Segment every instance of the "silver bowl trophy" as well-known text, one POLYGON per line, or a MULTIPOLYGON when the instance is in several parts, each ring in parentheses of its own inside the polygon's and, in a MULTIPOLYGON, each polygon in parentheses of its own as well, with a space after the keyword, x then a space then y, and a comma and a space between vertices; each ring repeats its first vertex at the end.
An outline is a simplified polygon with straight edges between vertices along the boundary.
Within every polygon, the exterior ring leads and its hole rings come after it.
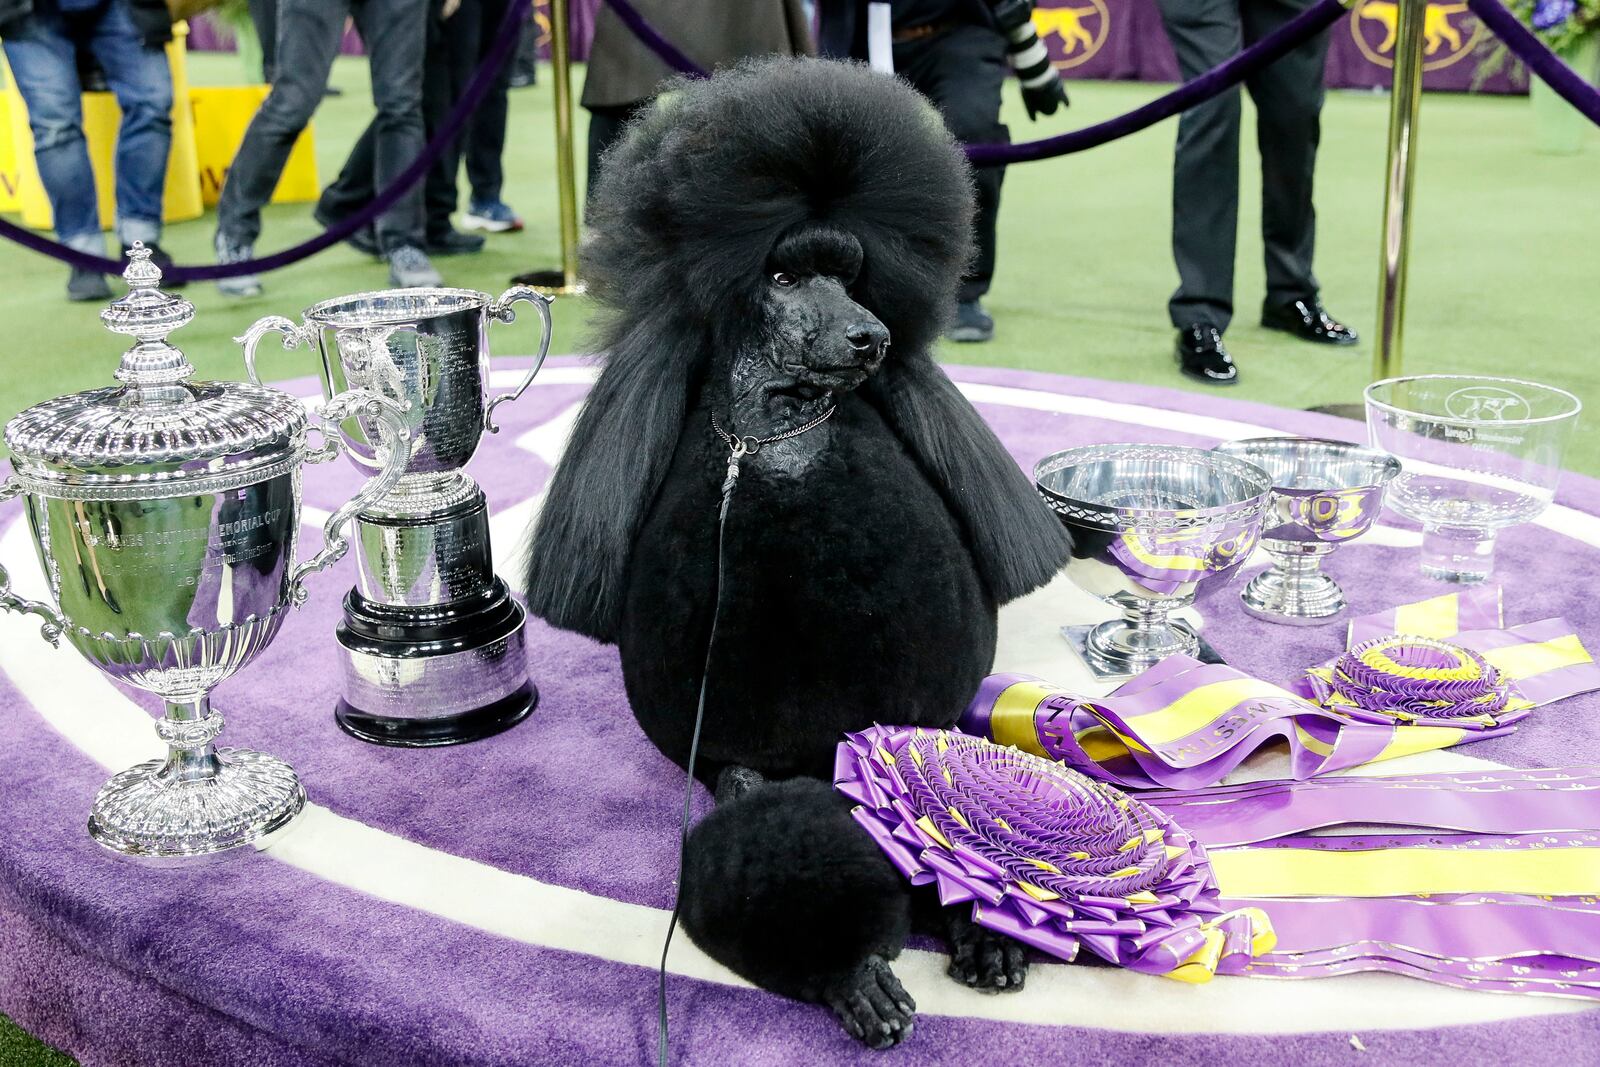
POLYGON ((7 424, 4 435, 14 474, 0 485, 0 500, 20 495, 54 604, 25 600, 10 591, 8 576, 0 569, 0 609, 36 614, 52 645, 63 637, 107 676, 160 696, 167 710, 156 726, 169 754, 116 774, 95 797, 88 826, 94 840, 120 853, 151 857, 194 856, 247 844, 283 826, 302 809, 306 794, 291 767, 270 755, 214 746, 224 720, 210 705, 211 689, 246 667, 275 638, 289 606, 305 600, 304 578, 338 560, 349 546, 342 533, 356 511, 396 486, 409 457, 406 420, 398 405, 367 393, 343 392, 322 407, 329 424, 357 414, 380 432, 381 474, 327 520, 322 551, 296 565, 302 464, 332 459, 340 446, 330 430, 310 448, 306 409, 293 396, 256 385, 191 381, 193 367, 165 337, 194 318, 190 302, 163 292, 148 250, 136 242, 124 275, 130 291, 101 314, 108 329, 135 338, 115 374, 121 385, 58 397, 25 410, 7 424))
POLYGON ((1254 548, 1270 494, 1271 478, 1257 465, 1204 449, 1168 445, 1114 444, 1074 448, 1045 457, 1034 469, 1037 489, 1073 535, 1074 546, 1066 574, 1078 587, 1122 610, 1124 617, 1091 626, 1067 626, 1061 631, 1098 679, 1135 676, 1172 654, 1198 655, 1200 638, 1187 624, 1168 615, 1225 584, 1254 548))
MULTIPOLYGON (((484 431, 495 433, 494 407, 522 396, 537 374, 550 345, 550 300, 527 287, 513 287, 496 300, 485 293, 459 289, 407 289, 357 294, 320 303, 307 310, 300 325, 280 316, 264 317, 239 338, 250 378, 258 382, 255 349, 267 334, 280 333, 285 348, 308 343, 320 351, 323 388, 328 396, 355 386, 407 405, 414 443, 410 465, 394 489, 358 513, 358 582, 345 599, 345 615, 335 634, 343 650, 344 693, 334 713, 341 728, 360 739, 383 744, 425 747, 470 741, 503 731, 528 716, 539 696, 527 673, 524 635, 525 611, 493 572, 487 507, 482 489, 462 469, 474 455, 484 431), (490 319, 512 323, 516 300, 532 303, 544 327, 533 365, 515 391, 489 398, 490 319)), ((375 465, 371 423, 358 417, 343 424, 348 454, 364 470, 375 465)))
POLYGON ((1380 450, 1338 441, 1293 437, 1269 437, 1240 440, 1217 446, 1216 451, 1254 464, 1265 470, 1272 479, 1272 495, 1261 531, 1261 546, 1273 560, 1273 565, 1254 577, 1240 594, 1246 613, 1271 622, 1306 625, 1323 623, 1339 615, 1346 607, 1345 595, 1335 580, 1321 570, 1323 560, 1340 546, 1366 533, 1379 517, 1386 486, 1400 471, 1400 461, 1380 450))

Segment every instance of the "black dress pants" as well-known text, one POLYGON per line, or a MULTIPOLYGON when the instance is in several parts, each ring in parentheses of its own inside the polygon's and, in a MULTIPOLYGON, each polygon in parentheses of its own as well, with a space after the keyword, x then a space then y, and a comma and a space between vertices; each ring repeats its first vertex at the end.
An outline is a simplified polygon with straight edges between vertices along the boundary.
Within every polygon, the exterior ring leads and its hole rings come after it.
MULTIPOLYGON (((937 105, 951 133, 963 144, 1009 142, 1009 129, 999 122, 1002 86, 1009 73, 1004 40, 996 31, 979 25, 961 25, 928 38, 894 44, 894 70, 937 105)), ((975 233, 976 257, 962 281, 957 299, 965 302, 977 299, 989 291, 996 264, 996 229, 1004 167, 979 167, 974 170, 976 201, 975 233)))
MULTIPOLYGON (((1312 200, 1327 41, 1325 31, 1246 81, 1258 114, 1257 133, 1263 184, 1262 223, 1268 305, 1315 297, 1319 288, 1312 271, 1315 218, 1312 200)), ((1181 329, 1200 322, 1224 330, 1231 320, 1238 216, 1241 98, 1237 87, 1182 114, 1176 142, 1173 194, 1173 249, 1181 284, 1168 303, 1172 324, 1181 329)), ((1184 79, 1191 80, 1267 35, 1309 6, 1309 0, 1157 0, 1184 79)))
POLYGON ((619 138, 629 122, 652 102, 649 98, 635 103, 613 106, 594 106, 586 108, 590 114, 587 138, 587 161, 586 202, 591 200, 597 187, 601 159, 606 150, 619 138))
MULTIPOLYGON (((464 0, 450 19, 440 19, 438 4, 430 4, 422 72, 421 114, 426 135, 429 139, 441 128, 478 66, 484 0, 464 0)), ((365 129, 350 153, 337 179, 323 191, 320 201, 321 213, 336 221, 362 208, 376 193, 376 121, 365 129)), ((450 229, 450 217, 458 205, 457 175, 460 164, 463 136, 457 136, 430 168, 423 183, 423 229, 428 237, 438 237, 450 229)), ((505 110, 500 111, 501 142, 503 146, 505 110)), ((469 122, 464 137, 474 128, 469 122)))
MULTIPOLYGON (((346 18, 352 15, 368 51, 372 92, 377 112, 369 132, 373 135, 365 166, 369 181, 387 186, 421 151, 424 141, 420 108, 426 0, 278 0, 277 68, 271 91, 252 120, 227 175, 218 206, 218 231, 237 244, 253 244, 261 232, 261 209, 271 197, 295 141, 320 103, 343 35, 346 18)), ((377 238, 385 250, 420 243, 420 196, 413 190, 376 221, 377 238)))

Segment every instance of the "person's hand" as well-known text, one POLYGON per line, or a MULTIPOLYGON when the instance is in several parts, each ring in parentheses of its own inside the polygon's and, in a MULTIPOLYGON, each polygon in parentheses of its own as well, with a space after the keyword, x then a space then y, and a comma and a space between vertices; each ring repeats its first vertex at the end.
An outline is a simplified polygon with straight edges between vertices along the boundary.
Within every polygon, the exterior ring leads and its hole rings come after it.
POLYGON ((1063 84, 1031 19, 1035 4, 1033 0, 988 0, 998 30, 1005 39, 1008 62, 1019 79, 1023 99, 1031 122, 1040 114, 1051 115, 1059 108, 1069 104, 1063 84))
POLYGON ((443 0, 440 17, 446 20, 453 16, 460 8, 462 0, 443 0))
POLYGON ((1036 121, 1038 114, 1053 115, 1058 107, 1070 106, 1062 79, 1058 76, 1051 78, 1043 84, 1032 88, 1025 85, 1022 88, 1022 96, 1030 121, 1036 121))

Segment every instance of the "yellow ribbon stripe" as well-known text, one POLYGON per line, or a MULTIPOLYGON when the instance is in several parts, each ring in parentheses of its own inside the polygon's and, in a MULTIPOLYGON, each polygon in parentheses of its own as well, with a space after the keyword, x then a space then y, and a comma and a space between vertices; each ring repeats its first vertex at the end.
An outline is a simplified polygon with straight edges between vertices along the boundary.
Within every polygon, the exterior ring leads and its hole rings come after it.
POLYGON ((1463 740, 1468 731, 1463 728, 1431 726, 1399 725, 1394 728, 1394 737, 1384 749, 1370 761, 1374 763, 1413 754, 1451 747, 1463 740))
POLYGON ((1036 714, 1038 706, 1044 699, 1062 691, 1038 680, 1014 683, 1002 691, 994 703, 991 714, 990 727, 994 742, 1001 746, 1013 746, 1025 752, 1048 758, 1037 731, 1036 714))
POLYGON ((1289 696, 1284 690, 1267 682, 1251 678, 1240 678, 1203 685, 1181 696, 1165 707, 1127 720, 1141 742, 1154 747, 1189 735, 1211 724, 1245 700, 1259 698, 1282 699, 1289 696))
POLYGON ((1354 851, 1329 851, 1295 848, 1242 848, 1214 850, 1208 852, 1221 896, 1234 898, 1337 897, 1380 897, 1459 893, 1514 893, 1541 896, 1579 896, 1600 893, 1600 847, 1577 847, 1494 850, 1402 847, 1354 851))
POLYGON ((1484 659, 1513 679, 1530 678, 1549 671, 1592 662, 1592 658, 1576 635, 1568 635, 1548 641, 1508 646, 1481 653, 1484 659))
POLYGON ((1452 593, 1395 608, 1395 633, 1443 639, 1460 632, 1459 619, 1459 595, 1452 593))

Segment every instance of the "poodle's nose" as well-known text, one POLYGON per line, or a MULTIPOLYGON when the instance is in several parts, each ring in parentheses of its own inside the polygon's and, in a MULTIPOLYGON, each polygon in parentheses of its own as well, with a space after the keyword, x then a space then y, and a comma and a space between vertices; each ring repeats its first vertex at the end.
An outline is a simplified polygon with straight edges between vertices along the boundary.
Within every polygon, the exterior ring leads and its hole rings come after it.
POLYGON ((859 321, 846 326, 845 335, 851 347, 858 352, 870 352, 881 348, 888 339, 888 331, 883 325, 875 321, 859 321))

